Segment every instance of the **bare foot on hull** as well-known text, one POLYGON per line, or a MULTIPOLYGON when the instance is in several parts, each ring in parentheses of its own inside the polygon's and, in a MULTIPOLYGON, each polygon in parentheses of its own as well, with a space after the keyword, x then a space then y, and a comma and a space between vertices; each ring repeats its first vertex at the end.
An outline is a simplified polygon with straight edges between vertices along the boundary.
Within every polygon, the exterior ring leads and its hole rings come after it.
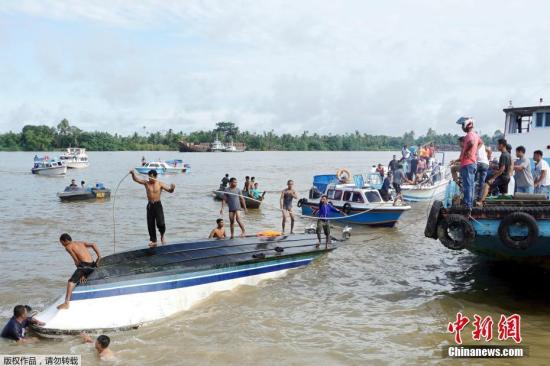
POLYGON ((242 232, 240 235, 240 237, 245 237, 246 236, 245 232, 242 232))
POLYGON ((164 236, 161 236, 161 244, 164 245, 166 244, 166 241, 164 236))
POLYGON ((157 243, 155 242, 150 242, 149 245, 150 248, 155 248, 157 245, 157 243))
POLYGON ((59 310, 65 309, 69 309, 69 303, 64 303, 57 306, 58 311, 59 310))

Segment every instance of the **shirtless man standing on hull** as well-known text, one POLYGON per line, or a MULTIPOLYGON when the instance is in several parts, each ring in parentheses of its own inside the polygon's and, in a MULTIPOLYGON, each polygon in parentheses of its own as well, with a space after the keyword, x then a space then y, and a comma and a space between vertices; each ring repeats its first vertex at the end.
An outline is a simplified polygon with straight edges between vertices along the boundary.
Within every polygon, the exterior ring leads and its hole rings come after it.
POLYGON ((237 179, 233 177, 229 182, 229 186, 225 190, 224 197, 221 203, 220 215, 223 215, 224 206, 227 204, 229 210, 230 228, 230 232, 231 234, 230 239, 234 239, 234 226, 236 221, 239 226, 241 230, 241 237, 245 237, 245 229, 244 225, 241 221, 239 210, 243 209, 247 212, 246 202, 245 202, 242 191, 237 187, 237 179))
POLYGON ((150 170, 148 173, 149 179, 147 180, 141 179, 137 177, 134 170, 131 170, 130 173, 134 181, 145 186, 148 201, 147 208, 147 223, 150 240, 149 247, 157 247, 157 240, 155 223, 159 230, 161 237, 161 243, 165 245, 165 239, 164 234, 166 229, 162 204, 160 200, 162 190, 171 193, 175 191, 175 184, 167 185, 157 180, 157 174, 156 170, 150 170))
POLYGON ((79 241, 72 241, 71 235, 65 233, 60 236, 60 242, 73 260, 77 268, 67 283, 67 288, 65 302, 57 306, 58 309, 68 309, 72 293, 77 283, 85 283, 88 277, 98 265, 101 259, 101 255, 95 243, 91 243, 79 241), (88 248, 91 248, 96 254, 97 258, 94 262, 88 248))
POLYGON ((298 195, 294 189, 294 184, 293 180, 288 180, 287 184, 287 188, 282 191, 280 198, 280 208, 282 211, 282 232, 285 233, 286 219, 289 215, 291 225, 290 234, 294 234, 294 227, 295 219, 294 214, 292 208, 292 203, 294 199, 298 199, 298 195))

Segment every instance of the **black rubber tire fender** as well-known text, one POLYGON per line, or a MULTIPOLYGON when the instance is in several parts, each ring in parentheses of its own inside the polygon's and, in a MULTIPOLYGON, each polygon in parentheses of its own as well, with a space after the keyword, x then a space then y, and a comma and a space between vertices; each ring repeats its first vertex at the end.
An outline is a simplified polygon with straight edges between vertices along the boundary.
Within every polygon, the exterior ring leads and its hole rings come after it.
POLYGON ((345 203, 342 208, 342 212, 346 214, 347 215, 349 215, 352 210, 352 205, 349 203, 345 203))
POLYGON ((303 204, 308 202, 307 199, 303 198, 302 198, 298 200, 297 203, 297 207, 301 208, 303 204))
POLYGON ((427 220, 425 229, 424 233, 427 238, 437 239, 437 228, 439 221, 441 208, 443 207, 443 201, 435 200, 432 204, 427 220))
POLYGON ((460 250, 465 249, 468 245, 472 243, 475 238, 475 231, 470 221, 464 216, 456 214, 450 214, 445 218, 440 220, 437 229, 437 237, 442 244, 449 249, 454 250, 460 250), (455 239, 450 235, 449 230, 459 230, 461 234, 461 239, 455 239))
POLYGON ((525 212, 513 212, 506 216, 500 223, 498 230, 498 234, 499 238, 504 245, 510 248, 515 249, 524 250, 529 248, 535 243, 539 236, 539 227, 535 218, 531 215, 525 212), (528 227, 528 234, 526 238, 519 240, 514 239, 509 232, 509 227, 516 224, 522 224, 528 227))

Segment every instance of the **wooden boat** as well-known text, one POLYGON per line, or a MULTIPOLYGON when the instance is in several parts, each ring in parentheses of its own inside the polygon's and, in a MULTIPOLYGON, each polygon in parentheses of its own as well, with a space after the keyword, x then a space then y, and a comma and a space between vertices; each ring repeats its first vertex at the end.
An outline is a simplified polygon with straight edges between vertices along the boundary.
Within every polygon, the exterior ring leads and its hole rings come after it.
POLYGON ((46 324, 42 326, 33 326, 34 331, 42 336, 53 337, 64 334, 77 334, 83 331, 98 331, 134 328, 172 315, 190 308, 216 292, 230 290, 240 285, 255 285, 264 279, 275 278, 286 274, 289 270, 305 266, 318 257, 335 249, 338 241, 329 247, 316 247, 317 239, 315 235, 299 234, 276 236, 251 236, 229 240, 205 240, 182 242, 158 247, 121 252, 104 257, 99 266, 89 277, 86 283, 77 285, 72 295, 69 309, 58 310, 56 306, 64 301, 63 295, 59 299, 34 317, 46 324))
POLYGON ((243 198, 244 197, 247 209, 259 209, 263 200, 263 196, 258 199, 256 199, 245 194, 247 193, 245 191, 243 194, 243 198))

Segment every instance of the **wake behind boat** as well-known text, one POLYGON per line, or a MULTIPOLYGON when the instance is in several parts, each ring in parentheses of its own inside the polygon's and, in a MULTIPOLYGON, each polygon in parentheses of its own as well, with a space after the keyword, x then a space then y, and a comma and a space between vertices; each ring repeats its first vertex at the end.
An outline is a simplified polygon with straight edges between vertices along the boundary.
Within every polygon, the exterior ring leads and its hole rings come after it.
POLYGON ((86 284, 79 284, 73 292, 69 309, 58 310, 56 306, 64 301, 62 296, 34 318, 45 322, 45 326, 33 326, 34 331, 43 336, 54 336, 64 334, 75 334, 85 331, 132 328, 173 315, 178 312, 186 310, 216 292, 230 290, 240 285, 254 285, 264 279, 282 276, 289 270, 307 265, 316 258, 335 249, 334 245, 327 248, 323 245, 316 247, 317 239, 314 235, 300 234, 288 236, 252 236, 230 240, 209 240, 190 241, 148 249, 133 250, 109 255, 102 259, 99 267, 89 276, 86 284))

